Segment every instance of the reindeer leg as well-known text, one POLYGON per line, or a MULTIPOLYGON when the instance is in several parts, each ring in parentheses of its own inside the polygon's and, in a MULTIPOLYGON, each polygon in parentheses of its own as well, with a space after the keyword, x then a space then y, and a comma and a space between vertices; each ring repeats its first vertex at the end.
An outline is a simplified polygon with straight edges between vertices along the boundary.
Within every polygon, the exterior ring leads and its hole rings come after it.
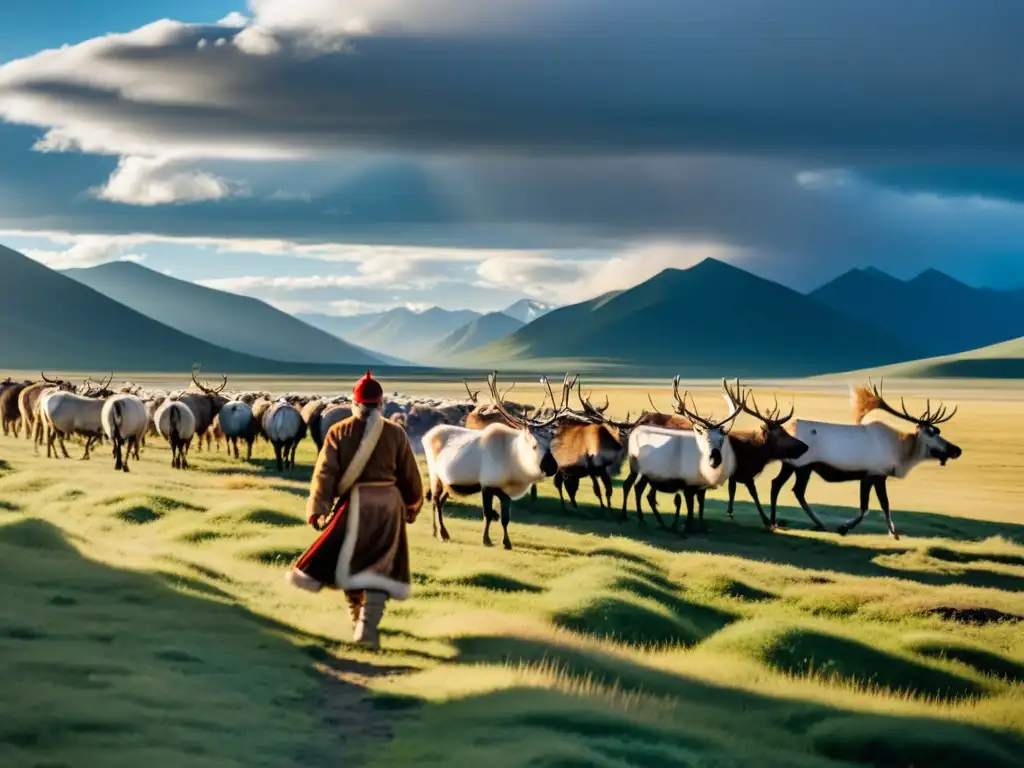
POLYGON ((485 488, 482 492, 482 500, 485 524, 482 542, 484 546, 493 546, 492 542, 489 535, 489 528, 493 517, 496 516, 493 510, 494 491, 485 488))
POLYGON ((642 494, 648 485, 648 481, 643 477, 641 475, 639 482, 636 483, 633 489, 635 500, 636 510, 638 518, 638 524, 642 525, 646 525, 646 522, 643 517, 642 508, 642 494))
POLYGON ((778 497, 785 484, 794 473, 796 469, 788 464, 783 463, 778 474, 771 484, 770 521, 770 528, 781 527, 785 526, 785 521, 776 521, 776 513, 778 497))
POLYGON ((510 551, 513 547, 508 534, 508 526, 510 521, 512 502, 510 498, 504 492, 498 491, 497 494, 501 507, 501 522, 503 529, 503 548, 510 551))
POLYGON ((629 494, 635 482, 637 477, 636 473, 631 471, 623 482, 622 490, 623 494, 623 501, 622 512, 619 521, 621 524, 627 521, 627 510, 629 494))
POLYGON ((254 440, 254 438, 247 438, 247 452, 246 461, 251 463, 252 455, 252 451, 254 440))
POLYGON ((659 525, 662 529, 666 528, 657 508, 657 493, 654 487, 652 485, 647 495, 647 500, 656 519, 659 525))
MULTIPOLYGON (((745 485, 753 500, 760 516, 765 527, 770 529, 772 525, 771 521, 765 514, 759 499, 755 483, 752 481, 748 481, 745 485)), ((731 487, 730 489, 730 496, 731 494, 731 487)))
POLYGON ((434 533, 435 537, 444 542, 450 541, 450 537, 443 520, 443 510, 445 503, 450 496, 439 480, 437 486, 433 493, 434 499, 435 518, 434 525, 434 533))
POLYGON ((276 464, 278 472, 283 472, 282 446, 279 442, 275 441, 273 444, 274 452, 275 452, 276 464))
POLYGON ((604 485, 606 495, 607 507, 608 511, 612 509, 612 496, 613 488, 612 479, 607 470, 600 476, 604 485))
POLYGON ((115 439, 113 442, 113 451, 115 459, 115 470, 122 470, 123 466, 121 444, 119 440, 115 439))
POLYGON ((181 458, 180 462, 183 469, 188 469, 189 465, 187 459, 187 454, 191 446, 192 438, 190 438, 186 441, 183 441, 181 449, 181 458))
POLYGON ((885 476, 875 479, 875 488, 879 503, 886 518, 890 534, 895 540, 899 540, 899 535, 895 527, 891 517, 890 508, 886 485, 887 479, 885 476))
POLYGON ((530 503, 532 504, 536 502, 538 497, 538 492, 536 483, 530 487, 530 503))
POLYGON ((671 531, 678 531, 679 520, 681 511, 682 499, 682 495, 677 491, 674 496, 675 515, 673 524, 671 527, 671 531))
POLYGON ((555 486, 559 493, 562 511, 566 512, 566 507, 563 489, 564 485, 564 478, 562 473, 556 473, 553 479, 555 486))
POLYGON ((859 515, 846 521, 837 527, 837 532, 841 535, 845 536, 850 530, 858 525, 864 518, 869 508, 870 500, 870 493, 874 483, 874 478, 866 477, 860 480, 860 511, 859 515))
POLYGON ((685 486, 683 492, 687 508, 687 520, 685 526, 685 530, 688 534, 693 532, 694 506, 694 499, 695 493, 693 489, 685 486))
POLYGON ((701 532, 707 533, 708 530, 704 520, 705 501, 707 489, 706 488, 702 488, 696 492, 698 504, 698 526, 701 532))
POLYGON ((64 437, 62 433, 57 433, 58 442, 59 442, 64 458, 70 459, 71 458, 66 448, 64 441, 64 437))
POLYGON ((737 485, 736 480, 730 477, 728 484, 728 503, 726 512, 729 518, 733 518, 734 514, 733 508, 734 502, 734 498, 737 485))
POLYGON ((579 486, 579 478, 572 476, 567 476, 565 485, 569 498, 570 502, 574 509, 578 509, 578 505, 576 498, 579 486))
POLYGON ((599 483, 599 477, 596 473, 591 475, 594 492, 599 502, 600 507, 604 510, 605 503, 599 483))
POLYGON ((819 530, 827 530, 826 527, 815 514, 807 502, 805 497, 805 493, 811 474, 811 469, 804 467, 796 470, 796 481, 794 485, 793 492, 802 508, 815 524, 819 530))

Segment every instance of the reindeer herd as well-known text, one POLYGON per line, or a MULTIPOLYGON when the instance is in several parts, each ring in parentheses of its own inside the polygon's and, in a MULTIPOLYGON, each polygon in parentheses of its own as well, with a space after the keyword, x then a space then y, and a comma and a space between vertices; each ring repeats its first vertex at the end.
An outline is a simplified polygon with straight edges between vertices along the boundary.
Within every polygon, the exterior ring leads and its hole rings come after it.
MULTIPOLYGON (((508 532, 513 501, 537 496, 537 485, 550 477, 566 510, 566 496, 575 509, 579 483, 589 477, 601 507, 612 508, 613 480, 626 466, 620 520, 625 521, 631 491, 638 520, 644 526, 643 499, 662 528, 667 528, 658 510, 657 493, 674 494, 675 516, 670 529, 678 530, 683 501, 687 507, 685 530, 703 529, 706 491, 728 486, 728 515, 732 517, 737 485, 745 486, 767 530, 783 525, 775 518, 779 493, 794 475, 793 494, 816 528, 826 530, 804 496, 812 474, 828 482, 860 482, 860 514, 837 527, 843 536, 862 521, 874 490, 892 536, 899 538, 890 513, 886 484, 889 477, 903 478, 922 461, 958 459, 962 450, 942 436, 938 427, 956 414, 942 406, 933 411, 929 402, 920 417, 890 406, 875 385, 851 389, 853 424, 794 419, 794 406, 783 416, 776 400, 771 410, 761 410, 750 390, 722 379, 723 397, 730 411, 723 420, 700 414, 688 392, 680 395, 678 376, 672 383, 673 413, 662 413, 653 403, 636 418, 617 421, 608 417, 609 400, 598 408, 584 395, 578 377, 565 374, 559 398, 544 377, 545 399, 538 408, 512 402, 498 389, 496 371, 487 377, 490 403, 482 404, 464 379, 469 401, 415 400, 396 395, 385 400, 383 415, 404 428, 425 459, 429 479, 427 497, 433 504, 433 536, 443 541, 451 540, 443 519, 447 499, 481 494, 484 524, 483 543, 491 546, 490 525, 500 519, 505 549, 512 547, 508 532), (771 484, 770 513, 765 514, 754 483, 769 463, 778 461, 781 469, 771 484), (908 433, 877 421, 863 423, 864 416, 878 409, 916 427, 908 433), (744 412, 759 423, 750 430, 732 430, 733 422, 744 412), (569 407, 574 389, 579 408, 569 407)), ((70 457, 64 440, 71 438, 84 442, 84 461, 96 443, 110 441, 115 470, 126 472, 149 438, 160 436, 170 446, 172 468, 186 470, 190 448, 213 450, 213 444, 241 460, 239 442, 245 446, 245 461, 251 461, 254 443, 261 438, 272 446, 278 471, 294 468, 297 445, 309 435, 320 451, 329 428, 353 414, 347 396, 332 398, 287 394, 274 399, 266 392, 227 393, 227 377, 215 388, 201 382, 195 369, 188 389, 174 392, 147 391, 131 383, 112 391, 113 374, 98 385, 90 379, 80 385, 41 374, 41 381, 0 381, 0 412, 3 434, 33 440, 37 453, 45 443, 48 457, 70 457)))

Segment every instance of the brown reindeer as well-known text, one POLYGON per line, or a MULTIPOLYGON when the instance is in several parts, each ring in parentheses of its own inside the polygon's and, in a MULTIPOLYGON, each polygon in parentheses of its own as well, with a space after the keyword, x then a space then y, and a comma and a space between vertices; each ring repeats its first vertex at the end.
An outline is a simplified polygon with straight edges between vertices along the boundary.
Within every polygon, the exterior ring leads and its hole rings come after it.
POLYGON ((612 477, 618 474, 626 455, 629 431, 643 419, 647 412, 634 422, 630 422, 628 414, 625 422, 617 422, 604 416, 610 404, 607 398, 604 406, 599 408, 591 404, 589 395, 585 400, 577 380, 577 395, 583 412, 571 411, 556 421, 556 429, 551 449, 559 468, 554 477, 554 483, 559 492, 562 508, 566 509, 563 486, 573 507, 577 509, 576 495, 582 478, 590 477, 601 508, 612 508, 612 477), (598 481, 604 485, 604 495, 598 481))
POLYGON ((228 381, 226 376, 222 376, 222 384, 215 389, 208 388, 199 382, 197 378, 198 368, 192 370, 192 383, 198 388, 199 392, 187 392, 177 399, 191 410, 195 418, 195 435, 197 439, 196 450, 201 452, 203 440, 207 440, 207 450, 211 450, 212 436, 209 432, 215 418, 223 406, 228 400, 221 393, 226 389, 228 381))
POLYGON ((0 418, 2 418, 2 431, 5 436, 12 434, 15 438, 19 437, 22 421, 22 417, 19 406, 19 397, 21 392, 33 382, 16 382, 8 378, 0 384, 0 418))

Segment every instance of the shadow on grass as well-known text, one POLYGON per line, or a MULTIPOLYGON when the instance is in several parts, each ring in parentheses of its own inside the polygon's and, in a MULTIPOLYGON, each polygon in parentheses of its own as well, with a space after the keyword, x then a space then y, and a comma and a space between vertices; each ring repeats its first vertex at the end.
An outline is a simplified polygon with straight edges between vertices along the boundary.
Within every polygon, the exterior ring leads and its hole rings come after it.
POLYGON ((0 752, 8 765, 78 765, 145 764, 160 768, 202 762, 275 765, 329 765, 344 748, 347 761, 370 725, 379 730, 371 707, 362 705, 365 690, 318 669, 330 656, 323 638, 310 638, 285 625, 268 622, 239 605, 228 605, 193 594, 196 589, 223 597, 224 592, 200 579, 178 574, 147 574, 116 569, 81 556, 56 527, 35 518, 0 527, 0 676, 18 695, 0 699, 0 752), (167 580, 189 587, 189 593, 172 590, 167 580), (322 650, 319 656, 307 647, 314 644, 322 650))
POLYGON ((382 757, 394 764, 474 764, 495 749, 515 748, 515 764, 535 766, 605 765, 651 766, 704 764, 819 767, 834 766, 834 760, 877 766, 925 765, 942 768, 982 765, 998 768, 1015 767, 1024 739, 1014 733, 933 718, 865 714, 830 705, 709 684, 699 680, 639 665, 621 656, 557 643, 522 638, 466 637, 455 639, 460 663, 516 666, 522 663, 560 672, 587 682, 570 693, 558 689, 523 686, 424 706, 421 721, 398 732, 400 737, 383 748, 382 757), (737 714, 742 713, 742 738, 736 738, 737 714))
MULTIPOLYGON (((722 514, 724 504, 708 501, 709 527, 714 530, 708 535, 682 536, 650 524, 643 528, 636 526, 635 517, 625 524, 619 523, 616 517, 596 520, 561 514, 557 498, 541 497, 532 505, 526 500, 517 503, 513 511, 511 528, 513 541, 516 521, 553 527, 571 532, 630 537, 640 542, 671 552, 694 552, 729 555, 814 571, 834 571, 856 576, 897 578, 934 586, 958 585, 1024 592, 1024 574, 1003 573, 981 568, 970 568, 972 563, 990 559, 983 557, 964 563, 963 572, 954 573, 897 567, 886 562, 886 556, 900 556, 912 551, 912 547, 896 541, 884 548, 859 546, 853 537, 842 537, 829 533, 812 536, 803 536, 769 533, 762 527, 752 504, 736 504, 736 521, 730 521, 722 514), (531 507, 530 515, 517 515, 521 507, 531 507)), ((958 520, 970 533, 970 537, 983 539, 992 536, 1019 538, 1024 526, 967 520, 958 520)), ((480 506, 448 505, 445 511, 446 515, 482 520, 480 506)), ((620 552, 619 557, 637 557, 620 552)), ((802 517, 803 511, 795 510, 802 517)))

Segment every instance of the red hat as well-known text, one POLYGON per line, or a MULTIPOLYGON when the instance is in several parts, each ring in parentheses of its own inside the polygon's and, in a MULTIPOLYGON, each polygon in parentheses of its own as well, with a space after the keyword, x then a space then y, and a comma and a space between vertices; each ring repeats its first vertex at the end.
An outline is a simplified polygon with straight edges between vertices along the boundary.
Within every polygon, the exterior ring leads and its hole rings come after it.
POLYGON ((383 399, 383 390, 381 385, 373 378, 369 369, 366 373, 356 384, 353 390, 353 398, 356 403, 363 404, 380 404, 383 399))

